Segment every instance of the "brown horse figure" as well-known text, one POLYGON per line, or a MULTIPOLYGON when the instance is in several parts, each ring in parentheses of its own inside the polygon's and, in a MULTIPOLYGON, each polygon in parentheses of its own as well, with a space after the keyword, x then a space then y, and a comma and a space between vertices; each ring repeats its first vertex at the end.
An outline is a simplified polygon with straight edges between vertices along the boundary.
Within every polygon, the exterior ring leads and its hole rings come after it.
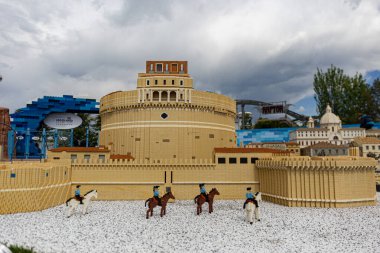
MULTIPOLYGON (((170 198, 175 199, 175 198, 171 191, 163 195, 160 200, 161 200, 161 205, 160 203, 161 209, 161 211, 160 216, 163 217, 163 215, 166 215, 166 207, 167 203, 170 198)), ((159 205, 157 200, 154 198, 150 198, 145 201, 145 207, 148 201, 149 202, 148 205, 149 209, 148 209, 146 214, 146 218, 149 219, 149 213, 150 211, 150 216, 153 216, 153 208, 154 208, 158 205, 159 205)))
MULTIPOLYGON (((216 195, 220 195, 220 194, 216 188, 212 188, 208 195, 208 199, 209 211, 210 215, 213 211, 213 204, 214 196, 216 195)), ((194 202, 197 204, 197 215, 199 215, 202 211, 202 205, 206 202, 206 198, 201 194, 202 195, 199 195, 194 198, 194 202)))

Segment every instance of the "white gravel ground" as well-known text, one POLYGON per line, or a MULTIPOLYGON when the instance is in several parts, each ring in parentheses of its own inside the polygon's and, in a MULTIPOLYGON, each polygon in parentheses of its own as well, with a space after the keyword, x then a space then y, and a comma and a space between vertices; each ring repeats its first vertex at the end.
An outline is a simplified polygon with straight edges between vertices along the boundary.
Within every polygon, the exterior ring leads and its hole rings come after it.
POLYGON ((16 244, 34 248, 38 252, 380 252, 380 205, 369 207, 336 209, 294 208, 285 207, 266 202, 261 202, 261 210, 262 220, 251 225, 243 221, 242 201, 216 201, 213 214, 203 213, 199 216, 195 216, 195 205, 190 201, 178 201, 168 206, 166 217, 160 218, 156 207, 154 218, 145 220, 145 210, 143 201, 117 201, 107 202, 103 201, 93 202, 87 215, 83 216, 77 213, 70 218, 66 218, 66 206, 62 205, 51 209, 39 212, 0 216, 0 242, 11 244, 16 244))

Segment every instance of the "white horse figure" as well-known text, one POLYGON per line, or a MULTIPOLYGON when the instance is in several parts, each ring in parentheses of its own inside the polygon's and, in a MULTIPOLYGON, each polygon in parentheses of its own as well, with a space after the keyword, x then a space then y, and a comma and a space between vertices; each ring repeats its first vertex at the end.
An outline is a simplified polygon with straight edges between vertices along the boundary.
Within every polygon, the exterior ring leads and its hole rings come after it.
MULTIPOLYGON (((255 219, 259 221, 260 221, 260 216, 259 207, 257 208, 251 201, 246 204, 245 213, 246 211, 246 218, 245 216, 246 221, 249 221, 252 226, 253 223, 253 216, 255 213, 255 219)), ((254 194, 254 198, 255 198, 257 202, 260 202, 262 200, 261 197, 261 192, 257 192, 254 194)))
MULTIPOLYGON (((97 198, 97 190, 92 190, 88 192, 83 196, 83 201, 82 199, 83 204, 82 213, 83 215, 86 214, 88 206, 92 198, 97 198)), ((69 206, 68 215, 67 217, 70 217, 78 206, 80 202, 79 200, 78 200, 74 197, 73 197, 66 201, 66 206, 69 206)))

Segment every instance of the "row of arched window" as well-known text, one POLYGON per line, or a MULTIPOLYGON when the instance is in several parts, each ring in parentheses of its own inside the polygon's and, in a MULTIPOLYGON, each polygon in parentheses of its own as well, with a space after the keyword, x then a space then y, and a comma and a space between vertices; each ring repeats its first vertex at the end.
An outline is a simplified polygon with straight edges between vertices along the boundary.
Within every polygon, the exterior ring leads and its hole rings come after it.
MULTIPOLYGON (((164 79, 162 80, 162 84, 161 83, 159 84, 159 80, 157 79, 152 80, 148 79, 146 81, 146 86, 150 86, 154 84, 155 85, 167 85, 167 84, 171 83, 171 85, 175 85, 176 84, 175 79, 168 80, 164 79)), ((179 86, 183 86, 184 85, 184 81, 183 80, 179 80, 179 86)))
POLYGON ((144 102, 142 101, 165 102, 187 102, 191 101, 191 91, 189 90, 142 90, 140 94, 139 95, 139 101, 144 102))

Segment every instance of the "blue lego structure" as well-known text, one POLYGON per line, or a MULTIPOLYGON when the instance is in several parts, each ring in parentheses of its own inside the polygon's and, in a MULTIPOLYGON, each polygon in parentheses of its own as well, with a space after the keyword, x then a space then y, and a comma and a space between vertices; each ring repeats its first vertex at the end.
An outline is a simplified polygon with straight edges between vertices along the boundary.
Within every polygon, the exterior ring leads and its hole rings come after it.
MULTIPOLYGON (((237 144, 239 147, 241 142, 243 146, 253 142, 289 142, 289 133, 299 128, 295 127, 292 128, 274 128, 262 129, 240 130, 236 130, 237 140, 237 144)), ((352 124, 348 125, 343 125, 342 128, 357 128, 362 126, 359 124, 352 124)), ((380 123, 376 123, 372 122, 372 128, 380 129, 380 123)))
MULTIPOLYGON (((70 95, 64 95, 61 97, 45 96, 35 101, 23 108, 16 110, 16 112, 11 115, 11 124, 13 131, 8 132, 8 153, 10 158, 15 157, 14 150, 16 149, 16 158, 41 158, 45 157, 45 148, 41 148, 33 139, 33 135, 42 135, 42 147, 44 147, 46 140, 46 132, 41 134, 38 129, 45 118, 52 113, 82 113, 99 114, 99 104, 95 99, 75 98, 70 95), (16 138, 16 148, 13 147, 15 145, 14 141, 16 138), (13 136, 17 132, 17 137, 13 136)), ((58 132, 54 131, 54 138, 56 144, 57 142, 58 132)))

